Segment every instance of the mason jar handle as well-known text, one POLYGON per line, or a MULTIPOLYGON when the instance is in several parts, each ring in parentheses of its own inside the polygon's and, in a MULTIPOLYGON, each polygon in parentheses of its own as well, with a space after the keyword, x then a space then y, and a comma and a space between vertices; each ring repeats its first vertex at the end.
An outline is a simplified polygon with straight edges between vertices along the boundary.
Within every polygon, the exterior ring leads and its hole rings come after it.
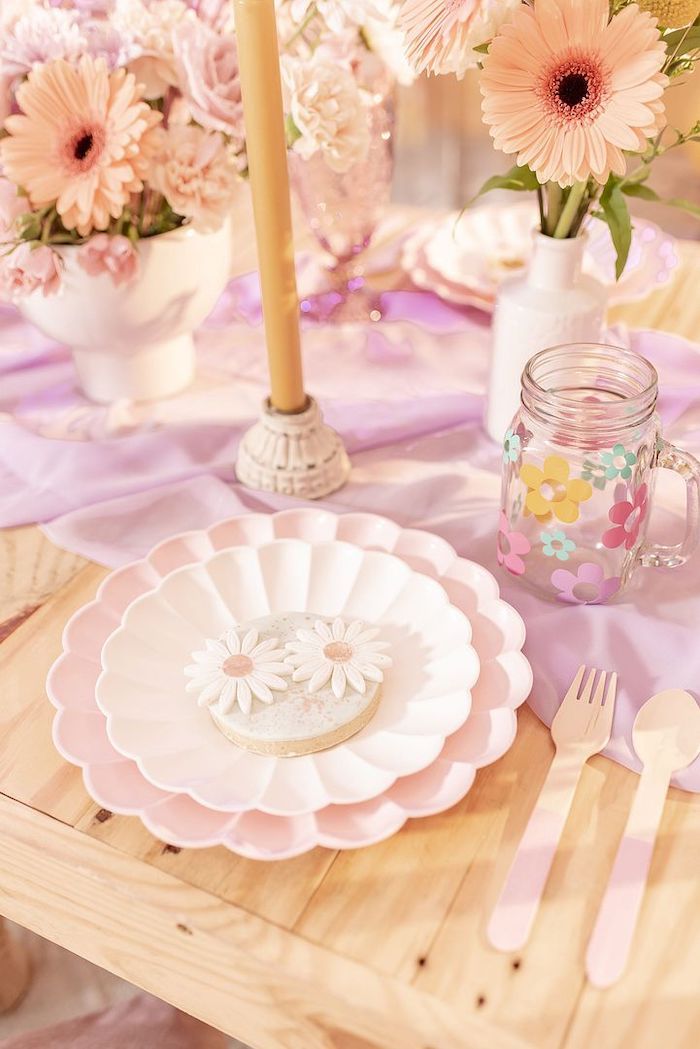
POLYGON ((640 561, 644 567, 674 567, 684 564, 696 548, 700 539, 700 462, 692 455, 663 440, 659 440, 654 467, 673 470, 684 479, 686 486, 686 526, 685 535, 682 541, 674 545, 648 544, 643 547, 640 553, 640 561))

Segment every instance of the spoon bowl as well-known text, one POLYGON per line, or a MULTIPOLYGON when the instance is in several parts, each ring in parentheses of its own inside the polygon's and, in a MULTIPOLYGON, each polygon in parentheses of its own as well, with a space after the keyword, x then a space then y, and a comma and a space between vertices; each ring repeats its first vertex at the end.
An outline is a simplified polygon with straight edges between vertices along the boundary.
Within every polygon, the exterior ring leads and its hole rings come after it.
POLYGON ((636 753, 644 764, 658 763, 672 773, 685 768, 700 755, 700 707, 692 695, 682 689, 669 689, 655 695, 645 703, 636 716, 633 728, 633 742, 636 753))

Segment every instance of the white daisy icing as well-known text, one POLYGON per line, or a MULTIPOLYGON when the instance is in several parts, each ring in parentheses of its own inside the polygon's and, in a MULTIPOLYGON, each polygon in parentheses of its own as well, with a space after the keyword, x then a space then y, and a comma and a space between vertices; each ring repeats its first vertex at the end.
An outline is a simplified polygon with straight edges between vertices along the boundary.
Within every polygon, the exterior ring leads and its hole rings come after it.
POLYGON ((224 714, 232 710, 237 703, 244 714, 250 714, 254 696, 266 705, 274 701, 274 692, 283 692, 289 687, 283 676, 289 676, 291 669, 284 660, 285 650, 278 647, 278 638, 272 637, 260 642, 257 629, 249 629, 242 638, 235 629, 230 629, 221 639, 206 639, 205 649, 191 653, 194 663, 185 667, 184 674, 191 679, 186 686, 187 692, 198 692, 198 706, 211 706, 218 703, 218 710, 224 714))
POLYGON ((307 682, 308 693, 316 693, 330 682, 333 693, 340 700, 348 687, 363 696, 366 691, 368 682, 378 683, 383 681, 383 669, 392 666, 392 660, 385 652, 389 643, 375 640, 381 631, 376 628, 369 628, 361 621, 355 621, 346 626, 342 619, 336 617, 331 627, 319 619, 314 622, 313 630, 301 629, 296 632, 297 641, 287 642, 286 662, 294 669, 292 677, 295 682, 307 682))

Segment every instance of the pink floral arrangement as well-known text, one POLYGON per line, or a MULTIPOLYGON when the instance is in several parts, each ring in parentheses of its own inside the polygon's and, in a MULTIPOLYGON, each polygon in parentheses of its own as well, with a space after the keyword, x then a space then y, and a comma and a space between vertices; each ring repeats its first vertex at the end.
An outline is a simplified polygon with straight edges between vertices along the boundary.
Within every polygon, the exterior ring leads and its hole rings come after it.
POLYGON ((413 81, 414 73, 404 53, 402 33, 398 26, 399 4, 393 0, 285 0, 278 0, 277 14, 283 53, 282 64, 287 116, 288 141, 290 148, 306 159, 319 153, 333 172, 344 173, 366 157, 370 143, 370 111, 379 78, 386 74, 387 85, 396 81, 406 85, 413 81))
MULTIPOLYGON (((48 296, 61 289, 62 251, 77 248, 81 265, 92 275, 108 274, 118 286, 138 276, 138 241, 188 225, 206 234, 222 227, 246 173, 246 148, 233 11, 231 0, 0 0, 0 297, 12 300, 39 291, 48 296)), ((411 77, 396 22, 398 7, 390 0, 277 0, 288 95, 290 143, 308 155, 319 149, 335 168, 352 163, 366 147, 362 83, 367 61, 395 62, 397 76, 411 77)))
POLYGON ((236 45, 229 4, 222 0, 82 0, 68 3, 52 0, 3 0, 0 10, 0 208, 0 295, 11 300, 39 290, 50 296, 61 288, 62 246, 77 246, 81 266, 92 275, 108 274, 118 286, 138 276, 138 240, 171 231, 186 223, 203 233, 220 228, 231 209, 245 166, 245 141, 236 45))
MULTIPOLYGON (((617 277, 623 273, 632 239, 628 199, 660 200, 647 182, 656 158, 689 141, 700 141, 700 120, 685 132, 668 127, 665 110, 665 91, 691 74, 700 55, 700 0, 410 0, 403 0, 398 21, 404 32, 407 57, 417 71, 462 76, 469 67, 479 69, 483 119, 498 150, 515 157, 516 164, 508 173, 490 178, 479 193, 497 189, 532 191, 537 194, 542 233, 559 239, 577 236, 591 214, 608 224, 617 255, 617 277)), ((683 199, 666 202, 700 217, 700 208, 683 199)))

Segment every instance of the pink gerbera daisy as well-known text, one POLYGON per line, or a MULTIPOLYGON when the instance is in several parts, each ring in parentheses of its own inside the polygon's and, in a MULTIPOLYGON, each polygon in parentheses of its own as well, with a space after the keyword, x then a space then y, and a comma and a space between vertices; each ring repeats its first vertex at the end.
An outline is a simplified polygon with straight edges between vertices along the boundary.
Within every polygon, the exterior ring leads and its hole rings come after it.
POLYGON ((18 90, 17 100, 21 113, 8 117, 4 126, 9 134, 0 144, 0 160, 7 176, 27 193, 33 208, 37 209, 54 204, 66 229, 76 229, 82 237, 108 227, 110 218, 119 218, 132 192, 139 192, 148 161, 144 155, 148 133, 161 118, 141 98, 141 92, 133 76, 122 69, 109 73, 105 61, 84 57, 77 68, 61 60, 36 68, 18 90))
POLYGON ((508 154, 517 154, 518 163, 534 170, 541 184, 552 180, 564 186, 593 177, 603 185, 611 172, 625 173, 624 150, 642 151, 646 141, 660 130, 664 109, 662 96, 669 80, 661 71, 667 54, 655 19, 631 4, 609 20, 609 0, 538 0, 534 8, 523 4, 494 40, 485 59, 481 84, 484 120, 490 127, 496 147, 508 154))
POLYGON ((407 57, 417 72, 425 70, 438 74, 455 73, 460 76, 469 68, 475 67, 483 56, 473 49, 489 41, 520 4, 522 0, 404 0, 400 10, 398 24, 405 34, 407 57))

